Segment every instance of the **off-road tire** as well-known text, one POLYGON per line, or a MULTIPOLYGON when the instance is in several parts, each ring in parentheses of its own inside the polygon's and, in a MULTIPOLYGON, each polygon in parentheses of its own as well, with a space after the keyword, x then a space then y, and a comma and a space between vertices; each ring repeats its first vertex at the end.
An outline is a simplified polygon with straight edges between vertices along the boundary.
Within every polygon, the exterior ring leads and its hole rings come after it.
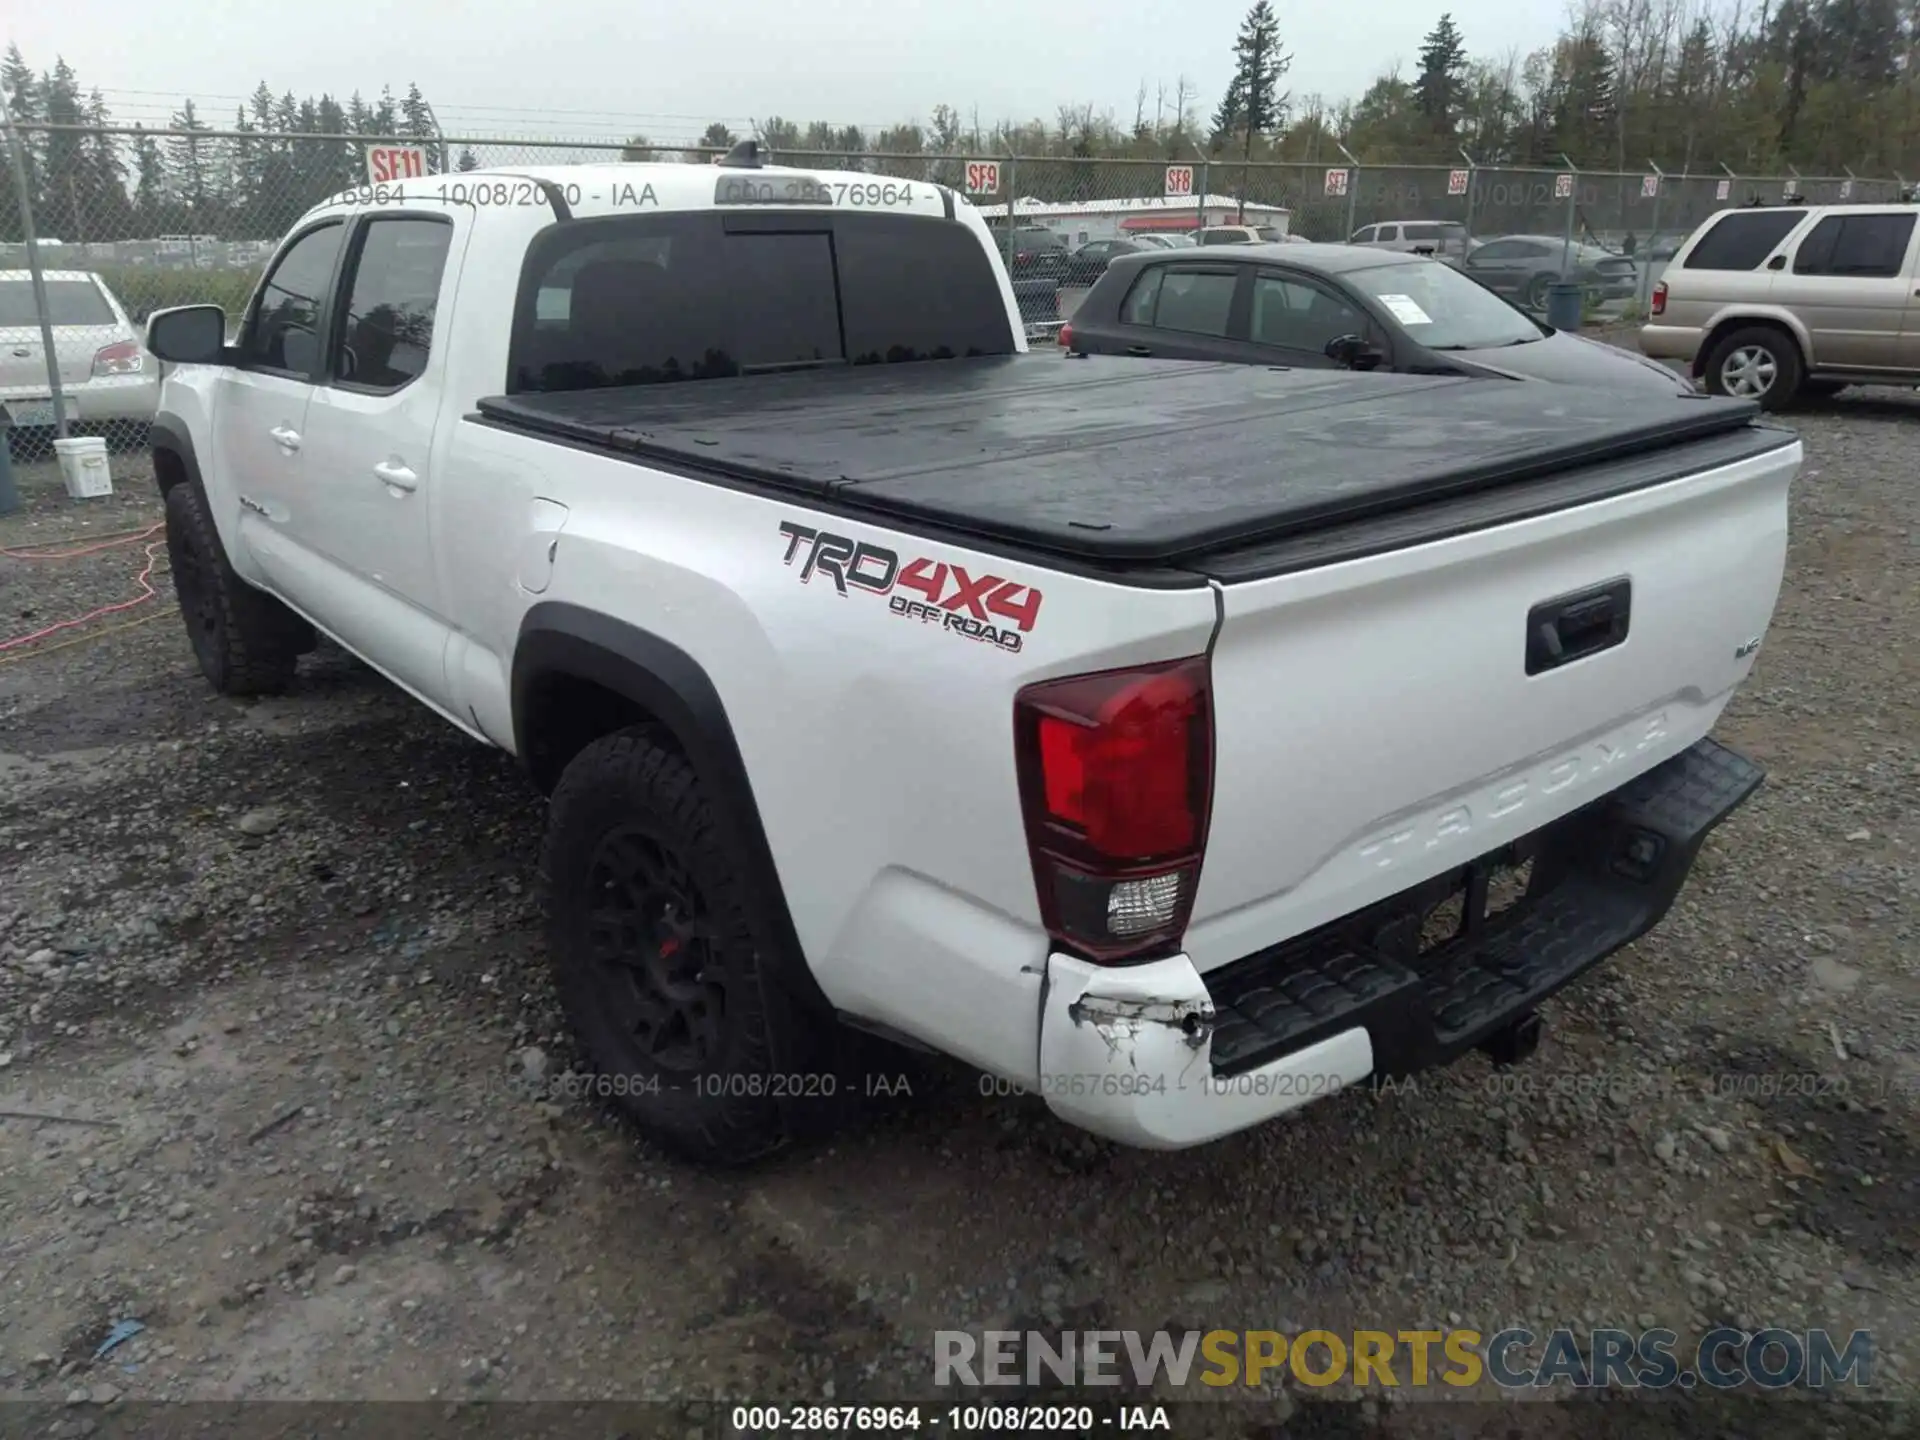
POLYGON ((1804 371, 1797 345, 1785 331, 1768 326, 1750 326, 1730 332, 1715 344, 1706 361, 1703 378, 1709 393, 1752 399, 1765 410, 1776 411, 1788 408, 1801 396, 1804 371), (1743 352, 1763 353, 1771 364, 1773 379, 1760 394, 1738 393, 1730 383, 1727 371, 1743 352))
POLYGON ((293 680, 299 656, 314 649, 317 638, 311 626, 274 598, 247 584, 233 569, 198 485, 186 480, 168 490, 165 507, 167 549, 176 594, 189 639, 204 675, 219 693, 234 696, 270 694, 284 690, 293 680))
POLYGON ((738 1166, 769 1156, 844 1114, 838 1025, 796 982, 805 962, 776 936, 752 904, 751 868, 692 767, 657 731, 642 725, 591 742, 569 763, 551 797, 544 857, 550 954, 562 1003, 597 1072, 584 1084, 587 1097, 609 1099, 661 1148, 705 1164, 738 1166), (683 1021, 657 1021, 661 1005, 677 1003, 702 1017, 684 1022, 684 1034, 702 1033, 671 1054, 683 1021))

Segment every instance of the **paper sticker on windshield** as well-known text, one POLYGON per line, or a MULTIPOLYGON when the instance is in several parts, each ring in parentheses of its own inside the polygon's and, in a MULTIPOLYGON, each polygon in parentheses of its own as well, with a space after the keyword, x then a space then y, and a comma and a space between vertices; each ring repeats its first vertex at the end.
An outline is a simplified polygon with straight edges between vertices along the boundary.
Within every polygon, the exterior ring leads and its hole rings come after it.
POLYGON ((1381 302, 1386 306, 1397 320, 1406 325, 1424 325, 1432 323, 1431 318, 1414 299, 1406 295, 1390 294, 1380 296, 1381 302))

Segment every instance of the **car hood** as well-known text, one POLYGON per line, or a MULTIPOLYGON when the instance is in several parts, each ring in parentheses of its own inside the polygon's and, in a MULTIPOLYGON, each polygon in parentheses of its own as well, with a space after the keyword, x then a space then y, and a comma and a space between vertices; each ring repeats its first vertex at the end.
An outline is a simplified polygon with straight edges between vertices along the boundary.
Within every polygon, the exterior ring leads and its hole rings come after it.
POLYGON ((1556 332, 1532 343, 1455 353, 1479 367, 1515 378, 1574 384, 1597 384, 1615 388, 1640 386, 1666 394, 1693 389, 1687 378, 1659 363, 1631 351, 1564 332, 1556 332))

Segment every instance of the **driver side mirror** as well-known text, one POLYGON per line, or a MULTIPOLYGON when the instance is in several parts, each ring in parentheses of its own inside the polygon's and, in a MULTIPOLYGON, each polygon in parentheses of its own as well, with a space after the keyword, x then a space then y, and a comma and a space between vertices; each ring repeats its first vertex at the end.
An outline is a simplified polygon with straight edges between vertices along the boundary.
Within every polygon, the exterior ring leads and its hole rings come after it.
POLYGON ((147 323, 146 349, 160 360, 180 364, 220 364, 226 362, 226 319, 223 309, 216 305, 201 304, 170 308, 154 312, 147 323))
POLYGON ((1384 351, 1359 334, 1345 334, 1330 340, 1324 348, 1325 355, 1337 365, 1354 370, 1369 371, 1377 367, 1385 358, 1384 351))

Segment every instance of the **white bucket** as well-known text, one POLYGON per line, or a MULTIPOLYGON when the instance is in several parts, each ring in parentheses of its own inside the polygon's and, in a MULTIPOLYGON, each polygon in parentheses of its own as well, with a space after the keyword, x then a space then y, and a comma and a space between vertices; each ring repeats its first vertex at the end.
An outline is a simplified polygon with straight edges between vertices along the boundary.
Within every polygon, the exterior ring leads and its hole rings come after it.
POLYGON ((106 442, 100 437, 57 439, 54 444, 64 484, 69 496, 76 499, 101 497, 113 493, 106 442))

